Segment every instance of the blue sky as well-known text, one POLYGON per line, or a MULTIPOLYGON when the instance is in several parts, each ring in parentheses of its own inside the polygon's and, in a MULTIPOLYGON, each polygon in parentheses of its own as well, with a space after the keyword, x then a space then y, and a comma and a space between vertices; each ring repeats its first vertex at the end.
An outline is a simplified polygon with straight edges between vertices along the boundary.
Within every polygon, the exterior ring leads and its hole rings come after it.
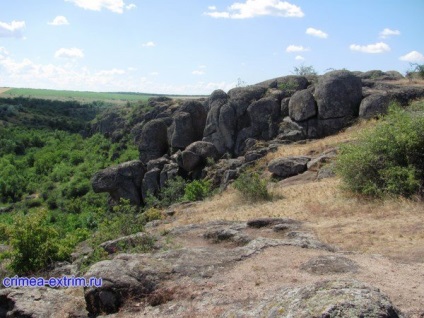
POLYGON ((239 78, 248 85, 275 77, 291 74, 295 66, 312 65, 320 75, 331 69, 368 70, 374 69, 406 71, 412 62, 424 64, 424 43, 422 35, 424 28, 424 0, 237 0, 30 0, 5 0, 0 2, 0 86, 98 91, 129 91, 155 93, 208 94, 217 88, 227 90, 235 86, 239 78))

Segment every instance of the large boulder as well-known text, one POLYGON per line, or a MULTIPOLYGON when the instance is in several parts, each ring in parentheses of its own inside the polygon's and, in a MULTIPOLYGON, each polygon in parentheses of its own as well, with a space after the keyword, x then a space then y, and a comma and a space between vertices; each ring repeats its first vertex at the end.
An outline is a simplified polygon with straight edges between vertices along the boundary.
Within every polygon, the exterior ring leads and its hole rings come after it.
POLYGON ((128 199, 132 204, 139 205, 141 204, 141 196, 140 189, 145 172, 145 168, 142 162, 138 160, 127 162, 115 166, 109 167, 96 173, 91 180, 92 185, 94 192, 98 193, 103 192, 107 192, 109 193, 113 203, 118 203, 121 198, 128 199))
POLYGON ((174 115, 172 126, 170 128, 170 144, 173 149, 183 149, 193 142, 202 139, 206 122, 207 112, 203 104, 197 101, 186 101, 174 115))
POLYGON ((150 121, 144 126, 138 139, 140 144, 138 145, 140 156, 140 160, 145 164, 150 160, 158 158, 162 156, 168 152, 168 144, 167 131, 168 127, 164 121, 160 119, 156 119, 150 121))
POLYGON ((362 84, 361 79, 356 76, 352 73, 348 71, 332 71, 320 77, 316 86, 314 95, 318 108, 318 114, 320 119, 328 119, 346 117, 350 118, 358 115, 360 103, 362 99, 362 84))
POLYGON ((197 141, 188 146, 185 150, 181 152, 181 154, 178 159, 178 163, 185 171, 189 172, 194 170, 198 167, 202 165, 203 166, 205 165, 208 158, 216 160, 220 157, 219 153, 213 143, 202 141, 197 141))
POLYGON ((142 181, 141 191, 143 200, 145 201, 148 196, 151 195, 155 196, 159 193, 160 189, 160 176, 161 170, 158 168, 153 168, 153 169, 147 172, 146 173, 142 181))
POLYGON ((316 102, 313 96, 309 90, 302 90, 296 92, 291 98, 288 105, 289 109, 289 115, 293 120, 298 121, 303 121, 315 116, 316 116, 317 112, 317 107, 316 102))
POLYGON ((277 122, 280 116, 280 105, 276 99, 271 97, 266 97, 268 98, 263 98, 250 104, 247 110, 250 119, 251 125, 254 135, 263 139, 267 140, 271 139, 277 135, 278 131, 278 127, 277 122))
POLYGON ((307 164, 311 159, 308 157, 286 157, 282 158, 278 158, 271 161, 268 165, 268 170, 276 176, 281 178, 285 178, 296 175, 302 173, 307 170, 307 164))
POLYGON ((359 112, 359 116, 368 119, 380 115, 386 114, 390 103, 390 96, 386 93, 380 93, 376 94, 373 94, 363 99, 360 105, 359 112))

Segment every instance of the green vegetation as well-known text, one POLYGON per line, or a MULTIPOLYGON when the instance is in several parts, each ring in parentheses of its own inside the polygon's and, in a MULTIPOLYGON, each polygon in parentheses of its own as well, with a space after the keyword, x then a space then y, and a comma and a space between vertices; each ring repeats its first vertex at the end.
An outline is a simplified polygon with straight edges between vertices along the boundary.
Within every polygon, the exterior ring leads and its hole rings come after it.
POLYGON ((406 71, 406 77, 410 80, 417 77, 423 79, 424 79, 424 64, 410 63, 410 69, 406 71))
MULTIPOLYGON (((41 99, 67 101, 75 101, 83 103, 99 102, 114 103, 114 104, 118 103, 136 102, 141 101, 146 102, 149 98, 153 97, 166 96, 159 94, 133 93, 131 92, 99 92, 77 91, 56 90, 40 89, 17 88, 13 88, 1 94, 1 97, 19 97, 35 99, 41 99)), ((170 97, 192 97, 190 96, 172 96, 166 95, 170 97)))
POLYGON ((184 190, 184 194, 183 199, 185 201, 197 201, 202 200, 211 194, 211 182, 206 180, 195 180, 190 183, 188 183, 184 190))
POLYGON ((413 103, 409 109, 402 109, 397 104, 392 104, 387 115, 375 127, 360 134, 357 142, 342 146, 340 155, 337 164, 337 172, 342 178, 347 189, 361 194, 380 197, 387 195, 399 195, 408 197, 422 191, 424 184, 424 102, 413 103))
POLYGON ((251 173, 245 172, 240 175, 234 183, 234 187, 238 190, 244 199, 250 202, 254 202, 271 200, 272 196, 269 192, 267 188, 267 181, 263 179, 256 173, 251 173))
POLYGON ((300 76, 316 76, 318 75, 313 66, 306 66, 302 64, 298 67, 294 67, 293 74, 300 76))

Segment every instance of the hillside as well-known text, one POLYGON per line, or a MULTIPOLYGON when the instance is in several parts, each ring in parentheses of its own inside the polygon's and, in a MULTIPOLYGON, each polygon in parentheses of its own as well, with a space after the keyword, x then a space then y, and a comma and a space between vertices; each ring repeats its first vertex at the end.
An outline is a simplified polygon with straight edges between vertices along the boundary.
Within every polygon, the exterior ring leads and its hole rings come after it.
POLYGON ((344 145, 357 143, 361 133, 376 126, 394 101, 403 107, 412 104, 420 117, 424 102, 424 84, 420 81, 411 82, 394 72, 360 72, 335 71, 318 77, 286 76, 225 92, 218 90, 207 98, 184 100, 156 96, 145 103, 107 107, 76 102, 41 101, 28 98, 2 99, 1 152, 1 233, 3 255, 2 274, 53 277, 69 276, 102 277, 102 287, 70 288, 0 288, 0 315, 39 317, 82 317, 104 315, 120 317, 422 317, 424 293, 424 204, 421 195, 373 198, 348 191, 334 168, 344 145), (47 259, 39 257, 46 247, 33 246, 35 253, 22 258, 12 248, 24 248, 21 227, 31 233, 27 238, 50 242, 47 259), (250 182, 258 194, 263 184, 270 196, 247 198, 242 191, 250 182), (51 124, 53 119, 61 119, 57 126, 51 124))

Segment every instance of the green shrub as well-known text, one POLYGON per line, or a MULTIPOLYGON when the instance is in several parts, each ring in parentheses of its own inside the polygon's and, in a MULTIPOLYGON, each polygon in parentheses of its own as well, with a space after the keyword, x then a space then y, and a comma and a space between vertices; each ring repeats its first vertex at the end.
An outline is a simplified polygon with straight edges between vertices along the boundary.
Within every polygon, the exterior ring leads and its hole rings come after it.
POLYGON ((421 113, 424 109, 424 104, 414 104, 414 111, 407 111, 394 104, 389 107, 388 115, 383 118, 374 129, 367 130, 360 135, 357 142, 342 146, 337 162, 336 171, 341 177, 346 188, 357 193, 379 197, 389 194, 395 195, 410 196, 417 193, 423 185, 424 179, 424 117, 421 113))
POLYGON ((41 269, 45 268, 53 262, 66 259, 70 255, 63 252, 59 253, 60 249, 59 235, 53 226, 49 225, 47 221, 47 212, 43 210, 39 210, 34 213, 26 215, 21 215, 16 217, 13 224, 7 230, 7 234, 12 251, 3 255, 3 258, 10 258, 10 269, 15 273, 19 275, 32 273, 41 269))
POLYGON ((249 202, 253 202, 271 200, 273 196, 269 192, 267 188, 267 181, 263 179, 256 173, 249 173, 245 172, 240 175, 234 183, 234 187, 239 191, 243 198, 249 201, 249 202))
POLYGON ((190 183, 186 185, 184 192, 183 200, 190 201, 197 201, 202 200, 211 194, 211 182, 206 180, 195 180, 190 183))

